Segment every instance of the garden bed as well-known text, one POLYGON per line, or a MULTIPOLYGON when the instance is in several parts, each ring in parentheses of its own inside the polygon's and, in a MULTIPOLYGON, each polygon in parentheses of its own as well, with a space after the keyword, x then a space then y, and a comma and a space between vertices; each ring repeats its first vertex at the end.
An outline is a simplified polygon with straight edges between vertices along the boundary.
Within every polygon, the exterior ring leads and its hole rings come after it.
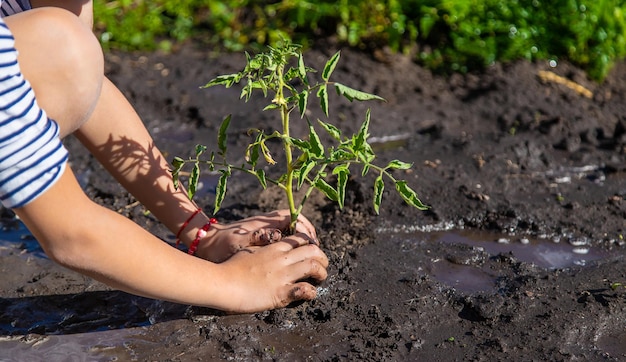
MULTIPOLYGON (((589 81, 583 72, 567 64, 520 62, 494 65, 481 74, 436 76, 402 56, 380 53, 376 58, 346 49, 333 77, 338 81, 387 98, 387 103, 330 102, 332 119, 345 131, 357 131, 367 106, 371 108, 370 140, 382 161, 397 159, 414 163, 412 172, 402 175, 430 208, 426 213, 409 207, 393 192, 385 192, 379 217, 373 213, 371 180, 356 178, 350 182, 343 211, 318 196, 304 213, 317 226, 323 248, 331 260, 328 280, 319 286, 319 299, 280 310, 250 315, 226 316, 211 310, 159 302, 120 293, 51 263, 22 228, 4 234, 0 259, 3 272, 0 303, 1 357, 59 353, 143 360, 370 360, 561 360, 622 359, 626 357, 626 242, 626 63, 618 63, 602 85, 589 81)), ((238 89, 198 89, 215 75, 238 71, 245 62, 242 54, 227 54, 215 58, 190 44, 173 53, 108 53, 106 73, 132 101, 167 158, 190 155, 196 142, 211 145, 223 116, 233 113, 228 141, 233 149, 248 144, 248 127, 276 128, 252 101, 248 104, 238 103, 238 89)), ((71 163, 89 195, 102 204, 126 215, 169 242, 173 237, 105 173, 74 139, 67 139, 71 163)), ((218 218, 223 223, 283 206, 277 196, 256 186, 254 179, 234 177, 218 218)), ((318 70, 335 49, 319 47, 304 54, 318 70)), ((213 194, 200 192, 200 201, 210 212, 213 194)), ((306 123, 293 119, 293 132, 306 135, 306 123)), ((3 218, 6 228, 13 221, 3 218)))

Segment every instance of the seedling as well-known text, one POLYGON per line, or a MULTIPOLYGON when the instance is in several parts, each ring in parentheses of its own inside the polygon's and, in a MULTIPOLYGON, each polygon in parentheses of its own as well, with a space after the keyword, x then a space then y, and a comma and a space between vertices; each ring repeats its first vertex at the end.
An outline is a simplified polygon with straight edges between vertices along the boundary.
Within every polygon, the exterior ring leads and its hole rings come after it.
POLYGON ((197 189, 201 167, 207 167, 209 171, 218 171, 220 175, 216 189, 214 213, 219 210, 226 194, 228 180, 235 171, 247 173, 255 176, 263 188, 273 184, 283 190, 290 210, 290 231, 294 231, 298 216, 312 191, 316 189, 343 208, 347 183, 353 165, 361 166, 360 172, 363 177, 370 171, 375 172, 373 207, 378 215, 386 180, 390 180, 405 202, 414 207, 423 210, 427 208, 404 180, 398 179, 392 174, 391 170, 408 170, 412 165, 398 160, 393 160, 383 167, 374 164, 375 156, 372 147, 368 144, 370 117, 369 108, 358 132, 347 138, 339 128, 325 121, 312 122, 305 116, 310 98, 316 97, 324 114, 329 117, 329 88, 334 87, 337 94, 351 101, 385 100, 379 96, 357 90, 340 83, 329 81, 340 58, 340 52, 335 53, 326 63, 321 73, 321 81, 310 83, 309 75, 318 71, 305 65, 300 45, 287 43, 275 48, 270 46, 267 52, 252 56, 246 53, 247 64, 241 72, 219 76, 208 82, 204 88, 221 85, 227 88, 239 83, 243 84, 240 98, 248 102, 253 92, 260 92, 267 98, 271 95, 271 102, 263 110, 276 112, 283 128, 268 134, 261 128, 249 130, 253 140, 246 148, 244 164, 232 164, 227 159, 227 131, 231 121, 230 114, 222 121, 217 138, 218 151, 212 151, 206 159, 201 158, 208 149, 205 145, 196 145, 194 158, 185 159, 176 156, 173 161, 173 176, 175 187, 179 186, 181 171, 188 164, 192 166, 188 184, 188 197, 193 198, 197 189), (283 173, 272 179, 265 171, 263 161, 268 165, 279 164, 271 153, 267 143, 271 140, 280 141, 283 151, 283 173), (294 109, 298 111, 301 119, 305 119, 308 125, 308 139, 294 138, 290 132, 290 117, 294 109), (336 144, 327 148, 322 142, 316 128, 322 128, 336 144), (301 199, 296 201, 296 190, 302 190, 301 199))

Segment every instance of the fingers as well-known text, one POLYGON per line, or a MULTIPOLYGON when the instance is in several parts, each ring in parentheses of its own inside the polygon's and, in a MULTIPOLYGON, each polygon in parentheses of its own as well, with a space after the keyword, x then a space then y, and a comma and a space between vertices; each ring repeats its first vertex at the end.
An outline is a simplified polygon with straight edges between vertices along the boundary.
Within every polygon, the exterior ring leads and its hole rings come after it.
POLYGON ((283 303, 282 307, 286 306, 294 302, 304 300, 311 300, 315 299, 317 295, 317 291, 315 287, 308 283, 304 282, 300 282, 288 287, 287 298, 283 299, 282 303, 283 303))
MULTIPOLYGON (((311 284, 300 280, 308 280, 324 281, 327 277, 327 271, 328 261, 322 252, 321 256, 314 258, 308 258, 295 263, 290 266, 290 274, 294 280, 294 284, 289 284, 284 287, 282 291, 281 305, 278 307, 283 307, 296 301, 305 300, 311 300, 317 297, 317 289, 311 284)), ((318 247, 311 245, 300 248, 303 249, 309 248, 312 249, 318 247)))
POLYGON ((296 281, 311 278, 319 281, 326 279, 327 275, 326 269, 329 265, 329 261, 325 253, 317 245, 300 242, 300 245, 294 246, 302 238, 287 237, 280 241, 271 245, 262 247, 253 247, 242 249, 252 253, 268 248, 268 253, 275 255, 273 257, 275 266, 285 268, 286 273, 292 281, 296 281), (275 254, 277 250, 281 254, 275 254))
POLYGON ((306 246, 299 249, 295 249, 292 251, 293 257, 298 258, 298 252, 302 252, 299 254, 304 254, 305 258, 293 264, 292 273, 297 276, 302 275, 296 280, 313 279, 319 281, 325 280, 327 276, 328 259, 327 258, 320 249, 313 245, 309 246, 306 246))
POLYGON ((291 249, 295 249, 303 246, 311 244, 312 245, 318 246, 318 244, 313 241, 309 236, 309 235, 302 233, 297 233, 299 234, 284 237, 279 241, 281 241, 291 246, 291 249))
POLYGON ((326 276, 326 272, 324 269, 323 274, 317 274, 318 270, 317 267, 320 266, 324 268, 328 267, 329 263, 327 256, 319 247, 313 244, 303 244, 294 248, 292 244, 289 243, 290 239, 296 242, 295 238, 284 238, 281 242, 268 246, 277 248, 284 252, 284 259, 285 265, 291 265, 292 267, 288 274, 295 276, 295 281, 299 278, 308 278, 312 277, 317 280, 323 280, 326 276), (319 265, 304 265, 308 261, 314 261, 319 265))
POLYGON ((309 236, 311 240, 311 242, 317 245, 319 245, 315 228, 312 224, 307 218, 302 215, 298 215, 298 221, 296 225, 296 232, 303 233, 309 236))
MULTIPOLYGON (((264 246, 283 240, 283 234, 280 229, 268 227, 263 227, 249 234, 250 235, 249 246, 264 246)), ((296 234, 285 238, 289 238, 286 242, 294 248, 308 244, 320 245, 318 241, 314 239, 315 231, 306 230, 305 226, 301 227, 296 229, 296 234), (313 237, 310 235, 313 234, 313 237)))
MULTIPOLYGON (((282 232, 278 229, 272 228, 262 228, 250 234, 249 246, 263 246, 267 245, 283 240, 283 236, 282 232)), ((289 236, 289 240, 284 240, 288 243, 294 248, 304 245, 308 244, 312 244, 319 245, 317 241, 311 238, 309 234, 300 232, 295 235, 289 236)))
MULTIPOLYGON (((315 228, 313 225, 304 215, 300 214, 297 220, 295 233, 302 233, 307 235, 311 243, 319 245, 315 228)), ((289 228, 290 214, 289 210, 284 209, 282 210, 277 210, 266 215, 277 217, 280 219, 278 221, 279 225, 275 227, 277 227, 281 229, 285 229, 289 228)))
POLYGON ((270 244, 282 240, 282 234, 279 229, 271 228, 262 228, 249 235, 251 236, 250 245, 255 246, 261 246, 270 244))

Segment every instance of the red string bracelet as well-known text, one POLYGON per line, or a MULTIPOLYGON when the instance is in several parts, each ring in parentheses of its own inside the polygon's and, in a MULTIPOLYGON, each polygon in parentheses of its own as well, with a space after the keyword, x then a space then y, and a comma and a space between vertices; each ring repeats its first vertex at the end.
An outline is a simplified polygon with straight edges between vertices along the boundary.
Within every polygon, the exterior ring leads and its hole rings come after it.
POLYGON ((180 243, 180 239, 179 238, 182 232, 188 225, 191 221, 198 213, 202 211, 201 207, 200 209, 199 207, 183 224, 176 235, 176 241, 175 246, 176 244, 177 248, 180 243))
POLYGON ((210 218, 208 223, 198 230, 198 231, 195 238, 190 245, 189 249, 188 250, 188 254, 193 255, 197 249, 198 246, 201 238, 205 237, 212 224, 214 224, 218 222, 216 218, 210 218))

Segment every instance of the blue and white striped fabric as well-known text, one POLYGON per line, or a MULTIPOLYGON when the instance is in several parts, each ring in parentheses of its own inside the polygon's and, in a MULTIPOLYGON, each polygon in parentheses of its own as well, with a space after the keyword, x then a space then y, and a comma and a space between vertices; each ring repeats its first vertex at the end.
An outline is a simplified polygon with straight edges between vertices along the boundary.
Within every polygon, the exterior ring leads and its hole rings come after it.
POLYGON ((0 15, 1 17, 12 15, 24 11, 31 9, 30 1, 26 0, 4 0, 0 1, 1 5, 0 10, 0 15))
POLYGON ((16 208, 26 205, 49 189, 61 176, 66 166, 68 155, 59 137, 59 126, 36 104, 34 92, 22 75, 17 60, 17 53, 14 46, 14 38, 3 20, 0 16, 0 200, 6 208, 16 208))

